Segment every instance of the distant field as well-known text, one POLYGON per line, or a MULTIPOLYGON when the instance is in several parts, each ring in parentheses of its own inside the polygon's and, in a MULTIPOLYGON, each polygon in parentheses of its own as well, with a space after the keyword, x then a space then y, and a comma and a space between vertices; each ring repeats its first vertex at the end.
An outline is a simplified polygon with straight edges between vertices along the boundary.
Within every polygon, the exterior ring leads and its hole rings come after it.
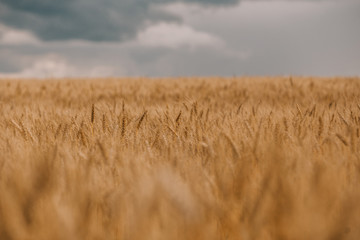
POLYGON ((325 239, 360 239, 360 78, 290 78, 221 78, 173 79, 37 80, 0 80, 0 240, 96 239, 157 240, 204 239, 208 240, 325 239))

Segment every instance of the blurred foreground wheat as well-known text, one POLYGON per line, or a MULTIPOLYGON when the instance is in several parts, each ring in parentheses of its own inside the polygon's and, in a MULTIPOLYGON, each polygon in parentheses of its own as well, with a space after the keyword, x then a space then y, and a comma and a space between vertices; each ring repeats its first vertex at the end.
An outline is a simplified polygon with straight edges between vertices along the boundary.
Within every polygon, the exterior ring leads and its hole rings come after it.
POLYGON ((301 78, 244 78, 236 79, 150 79, 25 81, 17 80, 0 80, 0 240, 94 239, 157 240, 184 239, 249 239, 360 239, 360 78, 321 79, 301 78))

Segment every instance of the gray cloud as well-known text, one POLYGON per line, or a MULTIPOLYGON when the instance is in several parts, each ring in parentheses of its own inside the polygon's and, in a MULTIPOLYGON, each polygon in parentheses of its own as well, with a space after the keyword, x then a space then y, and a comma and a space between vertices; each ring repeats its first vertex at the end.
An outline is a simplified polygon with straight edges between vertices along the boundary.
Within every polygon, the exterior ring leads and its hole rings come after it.
POLYGON ((220 1, 214 0, 112 0, 25 0, 0 0, 0 21, 9 26, 16 28, 30 30, 40 38, 47 41, 58 40, 81 39, 95 41, 122 41, 133 37, 141 29, 150 22, 167 21, 180 21, 181 19, 173 14, 167 13, 156 7, 165 4, 180 2, 192 3, 207 6, 224 6, 237 4, 240 0, 224 0, 220 1))
MULTIPOLYGON (((190 4, 181 4, 160 5, 164 12, 160 12, 151 4, 145 4, 147 8, 135 8, 140 12, 130 14, 130 25, 133 32, 138 31, 137 36, 129 41, 106 42, 88 41, 36 41, 28 31, 21 31, 12 27, 1 26, 2 19, 0 19, 0 76, 30 77, 95 76, 197 76, 218 75, 224 76, 241 75, 277 75, 352 76, 360 74, 360 29, 357 25, 360 21, 360 4, 359 0, 329 1, 294 0, 289 1, 281 0, 244 1, 232 7, 221 7, 208 1, 209 8, 204 4, 197 6, 190 4), (161 24, 146 25, 149 19, 154 22, 161 20, 161 24), (209 39, 220 39, 221 45, 213 41, 209 44, 209 39), (133 25, 131 19, 138 20, 139 16, 142 20, 133 25), (182 22, 165 22, 169 20, 182 22), (145 15, 141 16, 142 11, 145 15)), ((18 15, 13 17, 15 22, 20 15, 34 19, 55 19, 58 13, 40 17, 35 14, 9 7, 0 7, 0 18, 4 18, 5 11, 12 11, 18 15)), ((135 35, 118 27, 114 39, 125 39, 135 35), (116 38, 119 34, 122 38, 116 38)), ((65 0, 67 5, 78 4, 80 0, 65 0)), ((77 37, 84 39, 85 30, 77 37)), ((107 11, 114 8, 101 6, 107 11)), ((118 11, 115 16, 124 18, 118 11)), ((71 35, 60 39, 75 38, 71 35)), ((122 21, 115 18, 113 22, 118 23, 122 21)), ((46 13, 39 11, 44 14, 51 13, 51 8, 46 13)), ((153 4, 167 2, 161 0, 153 4)), ((36 24, 30 22, 35 28, 36 24)), ((104 0, 104 4, 110 1, 104 0)), ((226 4, 234 4, 230 1, 226 4)), ((134 7, 130 2, 129 6, 134 7)))

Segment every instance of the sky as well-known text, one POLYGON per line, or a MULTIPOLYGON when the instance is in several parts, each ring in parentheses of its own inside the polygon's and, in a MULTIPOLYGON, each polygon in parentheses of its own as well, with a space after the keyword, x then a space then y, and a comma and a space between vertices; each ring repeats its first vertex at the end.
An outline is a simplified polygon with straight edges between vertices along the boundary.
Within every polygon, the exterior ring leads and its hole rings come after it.
POLYGON ((198 76, 285 76, 291 75, 310 76, 360 76, 360 0, 208 0, 0 0, 0 77, 58 78, 69 77, 114 77, 137 76, 157 77, 198 76))

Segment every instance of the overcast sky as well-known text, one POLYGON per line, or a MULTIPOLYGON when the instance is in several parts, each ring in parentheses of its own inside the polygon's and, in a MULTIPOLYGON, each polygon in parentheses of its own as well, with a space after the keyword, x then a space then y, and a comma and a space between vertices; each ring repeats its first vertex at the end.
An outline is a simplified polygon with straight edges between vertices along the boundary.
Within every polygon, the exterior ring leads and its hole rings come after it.
POLYGON ((353 76, 360 76, 360 0, 252 0, 244 1, 232 0, 0 0, 0 77, 90 77, 131 76, 212 76, 273 75, 353 76))

